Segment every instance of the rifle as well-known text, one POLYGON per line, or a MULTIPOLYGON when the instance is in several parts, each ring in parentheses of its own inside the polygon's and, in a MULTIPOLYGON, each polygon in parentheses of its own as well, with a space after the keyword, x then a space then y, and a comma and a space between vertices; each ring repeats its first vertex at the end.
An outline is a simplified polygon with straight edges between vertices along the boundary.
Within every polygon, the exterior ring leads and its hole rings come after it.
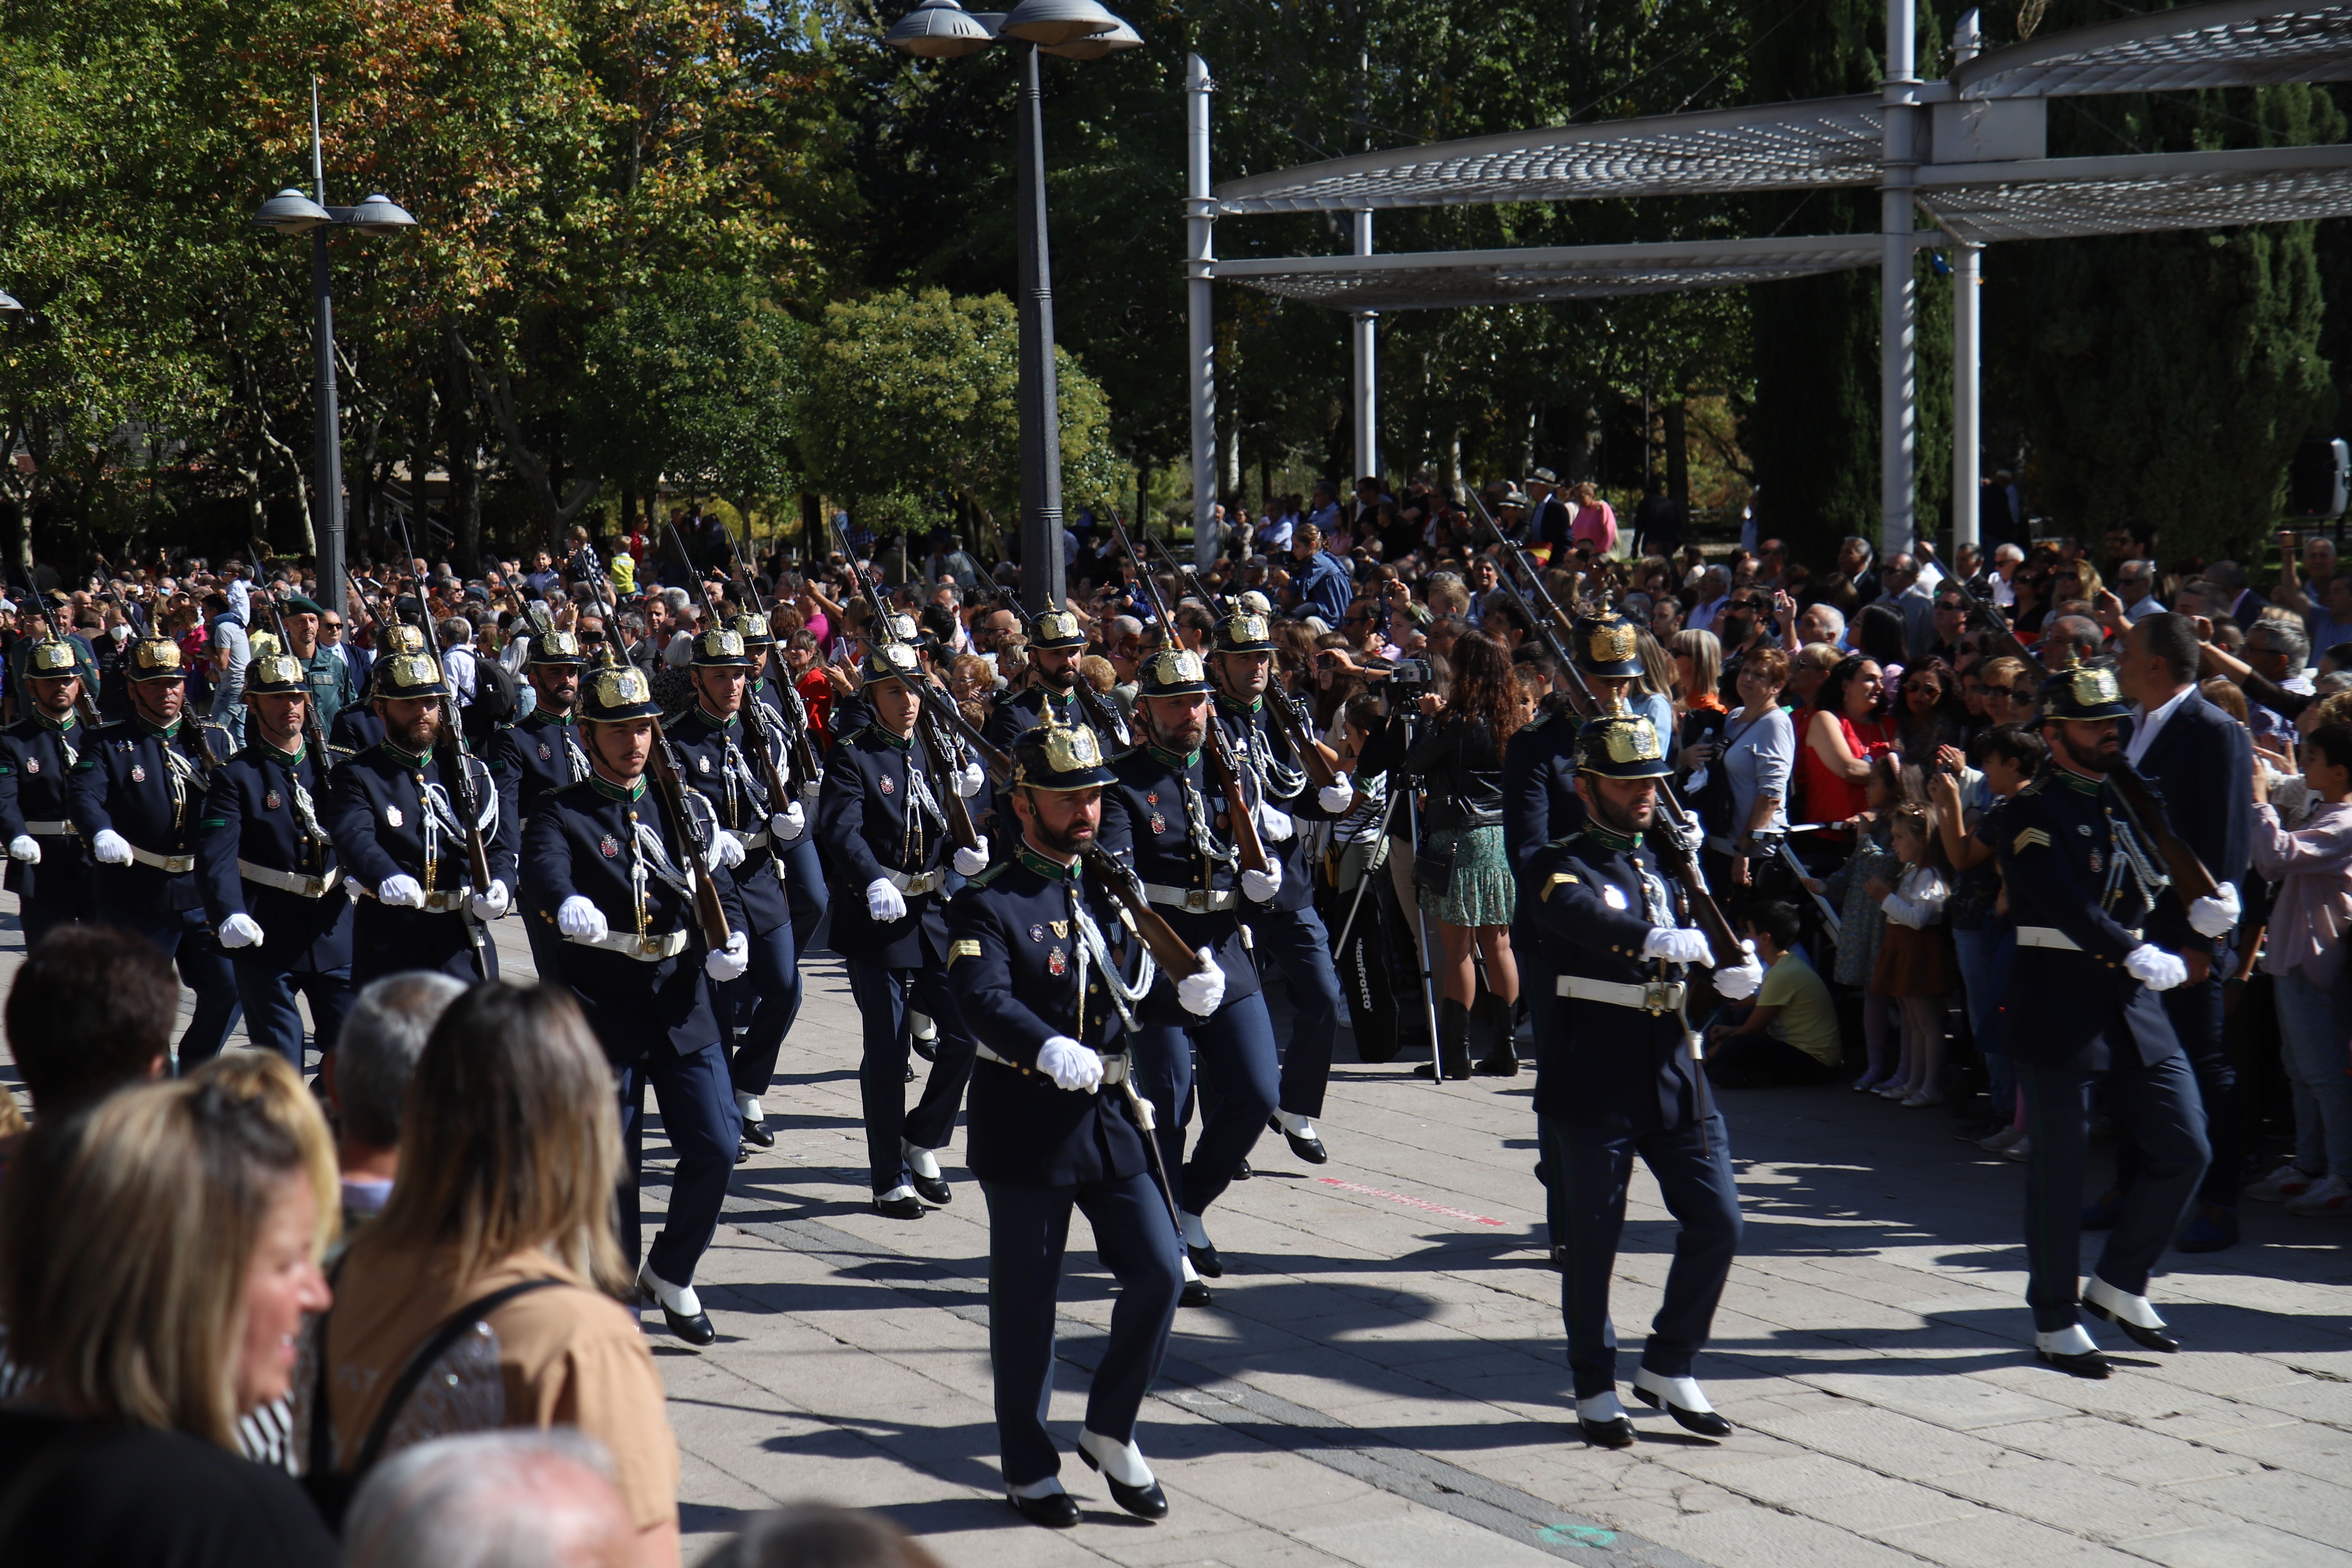
MULTIPOLYGON (((94 665, 89 678, 83 677, 79 654, 75 653, 75 673, 79 685, 75 706, 79 719, 94 731, 100 727, 101 721, 95 705, 92 688, 96 672, 94 665)), ((27 591, 39 610, 48 639, 64 644, 70 649, 78 647, 59 629, 54 606, 39 590, 37 582, 27 576, 27 591)))
POLYGON ((1132 869, 1091 839, 1078 853, 1082 867, 1094 876, 1099 888, 1118 906, 1160 967, 1176 980, 1205 971, 1198 953, 1184 942, 1150 902, 1132 869))
MULTIPOLYGON (((443 737, 438 750, 443 750, 441 771, 446 781, 449 776, 447 752, 454 749, 457 760, 451 798, 464 834, 468 873, 476 893, 485 893, 492 881, 488 848, 480 832, 481 799, 472 771, 472 760, 453 694, 442 697, 440 711, 443 737)), ((418 629, 427 650, 438 647, 419 595, 418 629)), ((415 559, 404 516, 400 521, 404 545, 411 561, 415 559)), ((446 691, 446 665, 442 666, 444 688, 446 691)))
POLYGON ((1570 696, 1572 706, 1588 718, 1601 710, 1574 663, 1570 648, 1560 638, 1572 636, 1572 622, 1543 584, 1542 578, 1519 545, 1504 532, 1474 491, 1471 498, 1483 521, 1528 582, 1538 602, 1530 605, 1506 567, 1502 574, 1503 584, 1529 612, 1537 632, 1570 683, 1570 696))
MULTIPOLYGON (((1204 725, 1204 752, 1212 780, 1224 796, 1240 868, 1263 874, 1269 869, 1269 860, 1242 782, 1239 768, 1229 742, 1212 714, 1204 725)), ((1181 647, 1177 628, 1116 512, 1111 520, 1118 542, 1135 569, 1161 632, 1163 649, 1173 652, 1181 647)))
MULTIPOLYGON (((1319 791, 1340 781, 1334 758, 1319 742, 1314 741, 1286 694, 1269 683, 1265 705, 1274 723, 1319 791)), ((1221 616, 1226 613, 1230 603, 1221 595, 1211 593, 1193 566, 1176 560, 1163 542, 1147 535, 1147 542, 1197 597, 1221 616)))
MULTIPOLYGON (((303 733, 306 745, 316 763, 319 777, 323 784, 332 764, 328 750, 323 727, 312 692, 305 690, 303 733)), ((281 607, 273 595, 265 591, 261 596, 268 608, 282 651, 291 658, 291 646, 286 629, 281 607)))
MULTIPOLYGON (((785 780, 775 761, 778 749, 770 730, 767 708, 751 691, 747 679, 740 706, 758 756, 763 784, 772 803, 768 810, 782 813, 790 800, 785 780)), ((707 622, 715 629, 720 623, 701 574, 698 572, 693 574, 707 622)), ((674 522, 666 525, 683 554, 685 546, 674 522)))
MULTIPOLYGON (((809 738, 805 713, 780 659, 779 684, 790 696, 790 700, 779 705, 782 709, 793 770, 807 789, 814 790, 821 770, 809 738)), ((757 588, 755 577, 733 539, 731 530, 722 525, 722 531, 753 605, 764 619, 771 610, 757 588)))
MULTIPOLYGON (((1075 671, 1071 695, 1088 725, 1123 748, 1132 743, 1127 726, 1115 710, 1107 706, 1081 669, 1075 671)), ((999 587, 994 591, 997 602, 1015 615, 1026 632, 1034 636, 1034 620, 1020 604, 1017 595, 1010 588, 999 587)))

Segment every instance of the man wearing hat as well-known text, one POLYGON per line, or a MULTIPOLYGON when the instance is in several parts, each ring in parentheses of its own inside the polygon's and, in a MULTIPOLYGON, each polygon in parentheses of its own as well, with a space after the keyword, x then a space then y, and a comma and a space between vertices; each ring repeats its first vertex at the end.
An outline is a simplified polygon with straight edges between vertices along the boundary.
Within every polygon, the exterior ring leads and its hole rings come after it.
MULTIPOLYGON (((1681 1228, 1660 1307, 1633 1382, 1637 1395, 1700 1436, 1720 1437, 1731 1430, 1691 1377, 1735 1255, 1741 1225, 1724 1121, 1713 1108, 1683 1008, 1687 967, 1715 962, 1706 935, 1692 927, 1684 892, 1666 879, 1645 839, 1658 825, 1657 782, 1670 773, 1656 732, 1647 719, 1616 705, 1582 727, 1575 785, 1585 826, 1533 855, 1520 873, 1521 900, 1545 952, 1555 996, 1541 1039, 1535 1099, 1543 1163, 1569 1223, 1554 1231, 1579 1426, 1591 1443, 1627 1447, 1634 1434, 1616 1394, 1616 1337, 1607 1307, 1633 1158, 1646 1163, 1681 1228)), ((1736 1000, 1755 994, 1762 975, 1753 957, 1716 974, 1717 990, 1736 1000)))
MULTIPOLYGON (((1066 610, 1048 610, 1035 618, 1029 630, 1030 662, 1038 682, 998 703, 984 731, 984 739, 1008 751, 1019 736, 1046 721, 1043 714, 1050 705, 1055 724, 1068 726, 1087 723, 1076 688, 1084 678, 1080 666, 1088 640, 1076 617, 1066 610)), ((1115 734, 1103 739, 1115 748, 1124 749, 1125 736, 1115 734)), ((1102 704, 1115 721, 1116 710, 1102 704)))
MULTIPOLYGON (((1154 984, 1153 960, 1129 940, 1116 904, 1084 880, 1077 859, 1098 829, 1104 786, 1114 782, 1093 730, 1054 723, 1026 731, 1013 745, 1016 768, 1008 800, 1023 834, 1012 858, 976 876, 950 905, 949 986, 975 1033, 985 1037, 971 1085, 967 1162, 982 1186, 990 1214, 990 1340, 1003 1472, 1011 1504, 1027 1519, 1057 1529, 1076 1523, 1079 1509, 1059 1482, 1060 1456, 1045 1424, 1054 1379, 1055 1302, 1072 1210, 1086 1213, 1099 1257, 1121 1287, 1076 1445, 1084 1463, 1106 1473, 1113 1497, 1127 1511, 1151 1520, 1166 1515, 1168 1501, 1133 1439, 1139 1409, 1163 1357, 1182 1278, 1180 1245, 1136 1115, 1128 1045, 1136 1011, 1154 984)), ((1213 992, 1223 982, 1214 967, 1182 984, 1213 992)))
POLYGON ((1311 789, 1304 763, 1266 707, 1275 701, 1292 705, 1299 732, 1315 744, 1311 721, 1288 695, 1271 686, 1275 650, 1266 618, 1238 608, 1218 623, 1209 668, 1217 689, 1215 721, 1223 729, 1239 763, 1249 773, 1261 838, 1281 867, 1281 884, 1271 900, 1240 907, 1259 962, 1272 962, 1283 973, 1295 1010, 1273 1122, 1298 1158, 1318 1165, 1328 1159, 1315 1122, 1321 1113, 1336 1037, 1340 991, 1328 931, 1313 903, 1315 880, 1293 820, 1323 821, 1343 816, 1355 802, 1354 789, 1344 778, 1320 791, 1311 789))
POLYGON ((356 700, 350 665, 335 649, 322 646, 319 635, 323 608, 311 599, 296 592, 284 595, 279 605, 288 646, 283 651, 300 662, 318 713, 320 734, 326 734, 337 715, 356 700))
MULTIPOLYGON (((767 786, 768 765, 753 760, 762 741, 740 717, 754 659, 734 629, 715 627, 696 635, 689 671, 696 700, 685 712, 666 721, 664 728, 677 752, 683 778, 711 805, 730 879, 742 906, 750 966, 747 974, 720 987, 718 998, 728 1044, 733 1095, 746 1141, 764 1148, 774 1144, 760 1099, 771 1083, 781 1045, 803 999, 786 873, 776 849, 806 837, 807 816, 799 799, 773 800, 767 786)), ((786 766, 782 754, 768 759, 781 777, 786 766)), ((771 719, 771 737, 781 728, 781 720, 771 719)))
POLYGON ((412 653, 377 660, 376 705, 385 728, 384 739, 332 771, 323 819, 360 896, 353 926, 352 984, 361 988, 382 974, 408 970, 437 970, 469 982, 498 978, 496 950, 482 925, 505 914, 513 902, 519 827, 502 814, 497 783, 483 762, 459 752, 446 732, 448 689, 438 664, 426 653, 412 653), (455 776, 461 757, 490 872, 488 887, 474 887, 460 803, 469 792, 455 776))
POLYGON ((217 1055, 242 1012, 231 963, 207 925, 194 854, 209 773, 231 751, 226 728, 184 717, 184 677, 179 646, 166 637, 148 637, 133 643, 125 667, 132 716, 104 727, 82 748, 71 775, 69 815, 97 864, 93 882, 96 919, 144 934, 176 963, 182 979, 196 994, 195 1011, 174 1056, 180 1066, 191 1066, 217 1055))
POLYGON ((2065 664, 2042 683, 2042 727, 2050 765, 2003 806, 1995 852, 2018 934, 2007 1005, 2033 1026, 2008 1031, 2004 1045, 2015 1062, 2030 1133, 2026 1241, 2037 1359, 2080 1377, 2105 1378, 2112 1367, 2082 1324, 2083 1311, 2114 1323, 2142 1348, 2168 1352, 2179 1348, 2146 1296, 2149 1277, 2196 1191, 2210 1158, 2207 1129, 2197 1081, 2159 995, 2188 980, 2183 957, 2148 941, 2143 930, 2168 884, 2153 824, 2137 821, 2105 777, 2123 757, 2119 722, 2132 711, 2108 668, 2065 664), (2077 1288, 2089 1088, 2103 1078, 2113 1119, 2141 1152, 2138 1168, 2115 1198, 2115 1218, 2090 1280, 2077 1288))
POLYGON ((323 1054, 334 1047, 352 1001, 352 912, 332 843, 317 815, 324 771, 306 745, 304 709, 316 687, 300 661, 280 653, 249 662, 243 693, 248 714, 244 749, 214 771, 195 847, 196 870, 207 916, 231 961, 252 1044, 280 1053, 300 1072, 304 1059, 303 1024, 293 995, 298 989, 310 1002, 315 1041, 323 1054))
MULTIPOLYGON (((832 909, 831 946, 843 956, 863 1022, 861 1089, 873 1197, 878 1213, 909 1220, 951 1200, 936 1155, 950 1141, 977 1047, 944 981, 948 934, 942 906, 950 846, 942 792, 961 784, 944 760, 929 757, 916 732, 920 700, 916 683, 927 678, 909 642, 869 643, 861 691, 869 722, 836 743, 829 754, 818 806, 818 827, 839 880, 832 909), (920 1100, 911 1114, 905 1109, 912 1010, 929 1016, 938 1026, 939 1043, 920 1100)), ((961 848, 954 852, 958 873, 975 876, 986 864, 961 848)))
POLYGON ((25 716, 0 734, 0 835, 7 847, 6 889, 18 894, 21 928, 27 952, 53 927, 93 919, 92 860, 68 814, 69 780, 83 750, 95 742, 95 734, 80 716, 85 682, 73 642, 45 636, 26 639, 19 667, 25 716))
POLYGON ((352 756, 382 742, 384 734, 383 722, 376 709, 375 697, 382 686, 381 672, 387 660, 402 655, 422 654, 425 648, 424 635, 415 626, 404 622, 389 622, 380 628, 369 680, 367 700, 344 706, 323 729, 333 765, 339 766, 352 756))
MULTIPOLYGON (((809 738, 812 760, 822 754, 810 733, 810 713, 772 634, 767 615, 745 612, 731 622, 752 661, 748 698, 763 702, 784 734, 809 738)), ((771 845, 771 852, 782 866, 795 953, 803 952, 827 911, 829 900, 824 870, 814 835, 804 833, 782 845, 771 845)), ((806 817, 814 817, 823 776, 822 763, 805 778, 792 762, 799 748, 787 743, 784 772, 806 817)), ((786 1016, 785 1029, 788 1034, 794 1015, 786 1016)))
POLYGON ((1212 782, 1202 747, 1213 716, 1212 689, 1198 653, 1164 647, 1143 661, 1136 714, 1140 743, 1110 763, 1117 781, 1105 790, 1100 839, 1105 848, 1129 860, 1146 893, 1181 938, 1225 976, 1213 999, 1184 994, 1164 975, 1139 1011, 1134 1052, 1140 1088, 1153 1102, 1164 1165, 1174 1186, 1187 1252, 1186 1303, 1207 1304, 1209 1293, 1195 1276, 1219 1277, 1223 1267, 1202 1218, 1235 1175, 1280 1104, 1276 1049, 1242 912, 1243 902, 1271 906, 1282 885, 1282 861, 1271 858, 1266 872, 1240 869, 1223 794, 1212 782), (1189 1166, 1183 1162, 1184 1130, 1193 1107, 1194 1053, 1214 1081, 1219 1102, 1205 1119, 1189 1166))
MULTIPOLYGON (((519 834, 546 798, 588 776, 590 766, 581 745, 575 721, 584 662, 574 633, 551 628, 528 638, 525 672, 537 699, 531 711, 515 723, 499 731, 488 748, 488 763, 499 792, 501 821, 514 824, 519 834)), ((560 984, 560 938, 548 922, 525 920, 526 937, 541 980, 560 984)))
POLYGON ((1531 503, 1532 521, 1528 534, 1531 542, 1551 546, 1563 552, 1570 543, 1573 517, 1558 494, 1557 475, 1549 468, 1538 468, 1533 470, 1523 488, 1531 503))
POLYGON ((663 743, 648 678, 634 665, 607 664, 587 675, 579 710, 589 775, 547 797, 530 817, 521 855, 526 918, 559 931, 561 978, 577 994, 616 1077, 628 1170, 620 1193, 621 1243, 634 1263, 641 1258, 640 1186, 645 1089, 650 1084, 677 1160, 664 1229, 643 1257, 638 1288, 660 1305, 670 1330, 690 1344, 709 1344, 717 1335, 692 1287, 694 1272, 715 1231, 738 1145, 737 1125, 714 1001, 715 986, 742 976, 751 963, 737 891, 670 818, 646 778, 653 747, 663 743), (697 883, 713 875, 730 936, 716 949, 697 919, 697 883))

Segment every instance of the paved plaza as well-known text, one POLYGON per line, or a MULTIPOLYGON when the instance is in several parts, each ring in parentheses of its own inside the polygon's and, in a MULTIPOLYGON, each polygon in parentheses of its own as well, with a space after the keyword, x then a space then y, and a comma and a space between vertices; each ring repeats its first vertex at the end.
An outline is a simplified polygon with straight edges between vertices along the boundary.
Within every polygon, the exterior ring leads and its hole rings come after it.
MULTIPOLYGON (((1949 1118, 1834 1089, 1724 1093, 1748 1226, 1700 1377, 1738 1432, 1718 1446, 1644 1413, 1634 1448, 1607 1453, 1577 1436, 1537 1182, 1530 1078, 1434 1086, 1394 1068, 1339 1067, 1323 1129, 1333 1162, 1306 1167, 1271 1133, 1210 1220, 1227 1267, 1213 1310, 1184 1311, 1139 1435, 1173 1503, 1160 1524, 1129 1519, 1073 1455, 1062 1477, 1087 1510, 1076 1530, 1055 1534, 1020 1521, 1003 1502, 989 1395, 984 1202, 950 1152, 954 1205, 915 1223, 880 1219, 867 1204, 856 1070, 858 1024, 838 959, 808 963, 809 998, 767 1101, 779 1142, 738 1169, 723 1226, 698 1280, 721 1338, 699 1353, 655 1331, 683 1457, 688 1563, 750 1510, 810 1496, 887 1510, 951 1568, 1089 1563, 1484 1568, 1568 1563, 1744 1568, 2045 1567, 2302 1568, 2352 1561, 2352 1226, 2248 1204, 2246 1242, 2210 1258, 2172 1257, 2152 1292, 2189 1349, 2158 1357, 2099 1331, 2126 1363, 2106 1383, 2082 1382, 2032 1363, 2019 1230, 2023 1170, 1953 1139, 1949 1118)), ((1064 1298, 1056 1436, 1073 1443, 1113 1293, 1077 1218, 1064 1298)), ((1653 1184, 1637 1175, 1615 1293, 1629 1380, 1675 1235, 1653 1184)), ((509 977, 530 972, 517 921, 498 927, 509 977)), ((12 918, 0 922, 0 984, 22 956, 12 918)), ((646 1178, 657 1209, 667 1173, 646 1178)))

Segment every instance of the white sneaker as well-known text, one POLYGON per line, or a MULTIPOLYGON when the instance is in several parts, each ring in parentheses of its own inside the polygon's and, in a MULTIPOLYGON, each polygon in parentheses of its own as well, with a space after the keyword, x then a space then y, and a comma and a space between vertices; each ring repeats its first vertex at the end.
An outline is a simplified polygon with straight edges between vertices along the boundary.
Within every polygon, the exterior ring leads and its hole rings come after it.
POLYGON ((2283 1163, 2263 1179, 2242 1189, 2243 1196, 2259 1201, 2281 1202, 2301 1196, 2324 1178, 2309 1173, 2290 1161, 2283 1163))
POLYGON ((2287 1200, 2284 1206, 2287 1213, 2305 1216, 2327 1216, 2352 1215, 2352 1185, 2342 1175, 2331 1173, 2310 1185, 2307 1190, 2287 1200))

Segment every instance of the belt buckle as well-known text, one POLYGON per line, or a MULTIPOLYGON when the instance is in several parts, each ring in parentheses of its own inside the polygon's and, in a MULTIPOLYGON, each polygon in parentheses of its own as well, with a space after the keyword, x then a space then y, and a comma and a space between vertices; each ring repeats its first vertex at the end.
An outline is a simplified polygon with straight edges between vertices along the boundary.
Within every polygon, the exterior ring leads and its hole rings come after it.
POLYGON ((1670 992, 1673 983, 1661 980, 1652 980, 1643 984, 1643 1005, 1653 1016, 1662 1016, 1672 1008, 1670 992))
POLYGON ((1203 913, 1209 911, 1209 889, 1187 889, 1185 896, 1183 907, 1188 912, 1203 913))

